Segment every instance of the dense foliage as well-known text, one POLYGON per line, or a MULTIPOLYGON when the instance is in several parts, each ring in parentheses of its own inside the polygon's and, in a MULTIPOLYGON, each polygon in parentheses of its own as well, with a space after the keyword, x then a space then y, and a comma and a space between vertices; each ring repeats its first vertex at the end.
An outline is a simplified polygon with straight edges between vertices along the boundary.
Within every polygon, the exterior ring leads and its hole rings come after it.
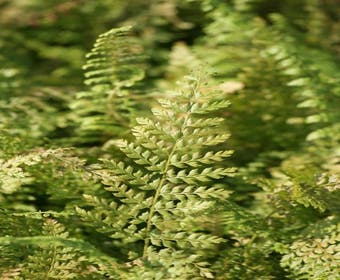
POLYGON ((0 0, 0 280, 86 279, 236 279, 296 279, 335 280, 340 278, 340 226, 339 219, 340 155, 340 6, 337 0, 272 1, 268 0, 126 0, 74 1, 0 0))

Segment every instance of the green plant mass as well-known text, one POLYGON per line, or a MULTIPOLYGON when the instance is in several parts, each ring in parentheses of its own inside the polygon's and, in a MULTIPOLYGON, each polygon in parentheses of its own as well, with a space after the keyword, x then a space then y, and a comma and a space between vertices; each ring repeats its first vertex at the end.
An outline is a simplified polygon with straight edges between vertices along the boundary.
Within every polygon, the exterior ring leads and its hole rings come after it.
POLYGON ((340 7, 338 0, 271 1, 267 0, 114 0, 58 0, 0 0, 0 280, 105 280, 193 280, 206 279, 229 280, 339 280, 340 276, 340 7))

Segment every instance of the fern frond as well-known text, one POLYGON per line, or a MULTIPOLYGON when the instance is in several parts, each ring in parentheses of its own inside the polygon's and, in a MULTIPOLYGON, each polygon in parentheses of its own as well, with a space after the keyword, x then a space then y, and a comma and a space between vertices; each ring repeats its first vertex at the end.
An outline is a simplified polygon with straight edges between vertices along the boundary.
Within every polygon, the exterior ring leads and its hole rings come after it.
POLYGON ((227 139, 228 135, 218 135, 218 125, 222 119, 211 119, 211 123, 203 117, 209 112, 216 111, 229 105, 218 93, 203 93, 202 89, 204 86, 199 78, 191 77, 183 90, 173 100, 160 100, 160 107, 153 111, 154 119, 139 119, 137 126, 132 129, 135 139, 134 143, 123 141, 115 141, 119 148, 130 160, 128 164, 111 160, 103 161, 102 167, 96 166, 92 174, 106 185, 106 189, 111 192, 114 198, 110 201, 91 196, 85 197, 94 210, 77 209, 79 215, 89 222, 93 221, 100 231, 112 232, 111 237, 122 244, 135 243, 131 253, 147 267, 149 261, 153 267, 155 260, 162 268, 162 279, 174 279, 181 270, 181 279, 194 279, 200 275, 202 279, 210 273, 202 262, 202 251, 210 249, 223 240, 221 238, 199 230, 199 219, 210 211, 216 202, 229 196, 229 192, 218 187, 210 186, 212 180, 220 179, 226 176, 231 176, 236 171, 232 168, 215 167, 211 166, 230 156, 231 151, 206 151, 207 148, 223 142, 227 139), (155 150, 148 143, 148 138, 150 143, 155 143, 159 147, 155 150), (183 262, 185 257, 192 258, 195 262, 183 262), (205 122, 205 126, 197 128, 198 122, 205 122), (172 256, 180 257, 183 261, 177 262, 172 256), (193 225, 198 231, 192 231, 193 225))
POLYGON ((94 143, 98 142, 102 143, 123 131, 121 127, 125 128, 129 127, 130 120, 135 117, 131 115, 135 105, 132 96, 140 90, 140 81, 144 78, 145 72, 144 70, 145 58, 142 53, 142 48, 140 43, 131 35, 132 31, 132 27, 123 27, 111 30, 99 36, 92 50, 87 56, 87 61, 84 66, 85 74, 85 83, 91 87, 90 91, 80 92, 76 95, 76 99, 71 105, 74 114, 73 117, 77 127, 76 133, 80 141, 94 143))
POLYGON ((142 50, 140 46, 133 37, 129 36, 131 32, 132 27, 123 27, 121 28, 113 29, 99 36, 95 43, 93 48, 90 53, 86 55, 87 61, 83 68, 85 71, 85 84, 92 86, 102 86, 107 85, 112 89, 129 87, 144 78, 144 72, 143 68, 144 62, 141 54, 142 50))

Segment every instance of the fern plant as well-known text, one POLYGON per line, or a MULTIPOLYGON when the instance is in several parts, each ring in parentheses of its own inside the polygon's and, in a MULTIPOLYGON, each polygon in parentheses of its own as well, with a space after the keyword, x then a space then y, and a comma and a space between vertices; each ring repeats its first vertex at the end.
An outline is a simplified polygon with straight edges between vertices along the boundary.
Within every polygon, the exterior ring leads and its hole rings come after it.
POLYGON ((111 160, 103 160, 101 167, 93 167, 94 176, 104 184, 107 191, 111 192, 112 197, 108 199, 87 195, 84 198, 91 209, 77 208, 78 213, 87 223, 91 223, 99 231, 109 235, 125 256, 126 262, 130 259, 128 274, 124 279, 191 279, 212 278, 212 272, 208 269, 207 252, 224 240, 204 230, 203 221, 208 222, 205 217, 210 215, 215 203, 228 197, 229 192, 218 186, 210 185, 212 179, 219 179, 233 174, 235 168, 219 168, 212 165, 231 155, 230 151, 216 150, 212 148, 228 139, 229 133, 218 133, 217 129, 222 121, 222 118, 205 118, 206 114, 225 108, 230 104, 224 96, 208 91, 201 78, 189 77, 185 88, 170 100, 160 100, 161 107, 153 109, 153 119, 137 118, 138 125, 131 129, 136 141, 130 143, 123 140, 115 143, 129 160, 118 162, 111 160))

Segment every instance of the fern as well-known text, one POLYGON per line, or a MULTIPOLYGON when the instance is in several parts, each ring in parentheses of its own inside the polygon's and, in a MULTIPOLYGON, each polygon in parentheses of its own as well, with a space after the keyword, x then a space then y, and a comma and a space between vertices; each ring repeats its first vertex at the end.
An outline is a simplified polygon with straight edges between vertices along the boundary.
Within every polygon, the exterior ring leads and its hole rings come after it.
POLYGON ((137 118, 138 125, 131 130, 136 139, 132 144, 125 141, 117 141, 117 145, 130 161, 124 163, 111 160, 103 160, 103 167, 94 169, 95 176, 106 186, 107 191, 111 192, 114 198, 109 200, 93 196, 84 196, 88 204, 94 210, 76 209, 84 220, 96 226, 99 231, 107 233, 120 245, 131 249, 127 254, 133 261, 131 279, 138 276, 144 279, 173 279, 177 277, 184 279, 193 279, 197 277, 212 277, 202 252, 215 247, 222 239, 201 230, 200 219, 212 209, 216 201, 228 197, 229 192, 208 184, 214 179, 219 179, 233 174, 234 168, 215 168, 210 165, 219 162, 230 155, 230 151, 210 151, 205 149, 223 143, 230 134, 217 134, 217 128, 223 119, 217 118, 202 118, 208 113, 227 107, 230 103, 216 93, 202 94, 204 86, 199 78, 191 78, 183 91, 171 100, 160 100, 161 107, 153 109, 154 119, 137 118), (140 270, 138 266, 139 261, 144 268, 140 270), (192 227, 197 229, 192 232, 192 227))
POLYGON ((144 77, 144 59, 141 46, 132 36, 131 27, 124 27, 113 29, 101 35, 97 40, 92 50, 87 56, 87 61, 83 68, 85 71, 85 84, 91 86, 90 91, 79 92, 76 96, 77 99, 71 105, 74 114, 74 118, 76 129, 77 141, 92 143, 104 143, 113 136, 117 135, 123 131, 122 129, 128 128, 133 117, 132 112, 135 105, 131 96, 137 93, 140 82, 144 77))

